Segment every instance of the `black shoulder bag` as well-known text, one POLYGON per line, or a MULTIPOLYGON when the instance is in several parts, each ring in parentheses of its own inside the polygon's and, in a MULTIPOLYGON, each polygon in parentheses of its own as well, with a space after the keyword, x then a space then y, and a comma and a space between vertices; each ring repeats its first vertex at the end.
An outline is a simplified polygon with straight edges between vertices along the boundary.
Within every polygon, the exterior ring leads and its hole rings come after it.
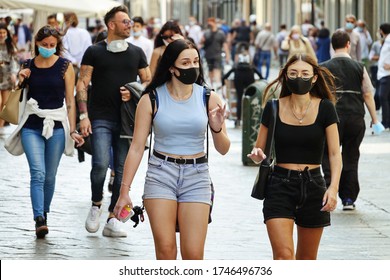
POLYGON ((274 157, 270 155, 273 149, 274 141, 274 133, 278 108, 278 104, 276 99, 272 99, 272 113, 269 127, 268 131, 266 144, 264 152, 267 158, 260 163, 259 170, 255 181, 252 190, 251 197, 262 200, 265 198, 265 190, 272 172, 274 164, 274 157))

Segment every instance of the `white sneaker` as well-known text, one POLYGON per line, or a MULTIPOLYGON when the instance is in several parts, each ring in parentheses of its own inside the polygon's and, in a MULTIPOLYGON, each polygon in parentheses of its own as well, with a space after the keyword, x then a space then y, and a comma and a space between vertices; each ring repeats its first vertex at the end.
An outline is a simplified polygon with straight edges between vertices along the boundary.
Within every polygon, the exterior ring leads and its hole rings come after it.
POLYGON ((127 237, 127 232, 122 229, 121 229, 119 220, 115 218, 111 218, 106 224, 103 230, 103 236, 110 237, 127 237))
POLYGON ((96 206, 92 206, 90 210, 87 218, 85 223, 85 227, 88 232, 93 233, 97 232, 99 228, 100 224, 100 220, 99 219, 102 212, 102 209, 96 206))

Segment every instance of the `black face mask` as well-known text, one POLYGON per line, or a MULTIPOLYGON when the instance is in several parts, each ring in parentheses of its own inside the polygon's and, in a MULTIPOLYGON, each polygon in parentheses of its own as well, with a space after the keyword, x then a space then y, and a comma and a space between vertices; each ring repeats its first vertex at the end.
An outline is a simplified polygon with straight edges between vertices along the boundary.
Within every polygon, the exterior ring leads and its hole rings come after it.
POLYGON ((176 68, 179 71, 180 75, 181 76, 177 76, 175 72, 174 75, 178 80, 187 85, 195 83, 197 81, 199 74, 199 67, 195 67, 186 69, 179 68, 175 66, 172 67, 176 68))
POLYGON ((292 80, 287 77, 286 83, 288 88, 292 93, 300 95, 303 95, 309 92, 312 88, 314 84, 312 84, 313 77, 312 77, 308 80, 303 80, 303 79, 299 77, 292 80))

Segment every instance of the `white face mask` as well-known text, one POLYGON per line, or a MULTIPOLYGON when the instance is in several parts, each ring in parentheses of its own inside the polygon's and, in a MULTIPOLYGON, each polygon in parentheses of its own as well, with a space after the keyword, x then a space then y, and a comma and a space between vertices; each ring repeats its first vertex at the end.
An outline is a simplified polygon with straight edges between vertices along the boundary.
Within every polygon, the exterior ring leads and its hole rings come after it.
POLYGON ((301 36, 297 33, 293 33, 295 34, 291 34, 293 35, 291 36, 293 40, 298 40, 300 37, 301 36))
POLYGON ((107 44, 107 50, 114 53, 126 51, 128 47, 128 43, 124 40, 114 40, 107 44))

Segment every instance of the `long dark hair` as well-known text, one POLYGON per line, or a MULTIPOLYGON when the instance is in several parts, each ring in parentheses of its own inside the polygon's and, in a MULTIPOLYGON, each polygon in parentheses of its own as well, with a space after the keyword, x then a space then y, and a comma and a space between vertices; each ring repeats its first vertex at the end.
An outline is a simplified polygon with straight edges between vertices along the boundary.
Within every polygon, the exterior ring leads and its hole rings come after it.
POLYGON ((56 50, 55 54, 61 57, 63 50, 62 36, 58 30, 54 28, 49 25, 46 25, 39 29, 39 30, 35 36, 34 40, 35 42, 34 51, 34 55, 37 56, 39 55, 39 51, 38 47, 36 43, 41 41, 48 37, 52 36, 56 38, 57 40, 56 50))
POLYGON ((311 95, 322 99, 326 98, 335 103, 336 101, 335 93, 336 85, 335 87, 334 77, 330 71, 326 68, 318 65, 316 61, 312 56, 302 53, 297 53, 290 58, 285 65, 280 71, 278 77, 266 87, 265 92, 263 96, 263 104, 265 105, 266 100, 268 100, 270 96, 274 95, 275 91, 280 89, 280 93, 279 97, 283 97, 291 95, 292 93, 288 88, 286 83, 287 77, 287 71, 289 67, 296 62, 300 60, 305 62, 309 64, 313 67, 313 71, 316 76, 317 74, 317 79, 313 87, 310 92, 311 95))
POLYGON ((6 24, 2 23, 0 23, 0 29, 2 29, 6 30, 7 34, 7 39, 6 37, 5 44, 7 49, 7 53, 12 56, 16 54, 16 49, 12 41, 12 37, 9 30, 8 29, 6 24))
POLYGON ((168 30, 174 31, 173 32, 173 33, 182 35, 184 38, 184 34, 183 36, 180 26, 179 26, 176 21, 170 20, 164 24, 157 35, 156 35, 154 43, 154 48, 156 48, 164 45, 163 39, 161 38, 162 34, 168 30))
POLYGON ((172 75, 169 70, 174 64, 181 52, 187 49, 194 49, 197 51, 199 58, 199 75, 197 80, 195 83, 203 86, 205 84, 199 51, 194 43, 189 40, 178 39, 172 42, 167 46, 157 66, 157 68, 153 78, 149 85, 146 87, 145 92, 150 92, 172 79, 172 75))

